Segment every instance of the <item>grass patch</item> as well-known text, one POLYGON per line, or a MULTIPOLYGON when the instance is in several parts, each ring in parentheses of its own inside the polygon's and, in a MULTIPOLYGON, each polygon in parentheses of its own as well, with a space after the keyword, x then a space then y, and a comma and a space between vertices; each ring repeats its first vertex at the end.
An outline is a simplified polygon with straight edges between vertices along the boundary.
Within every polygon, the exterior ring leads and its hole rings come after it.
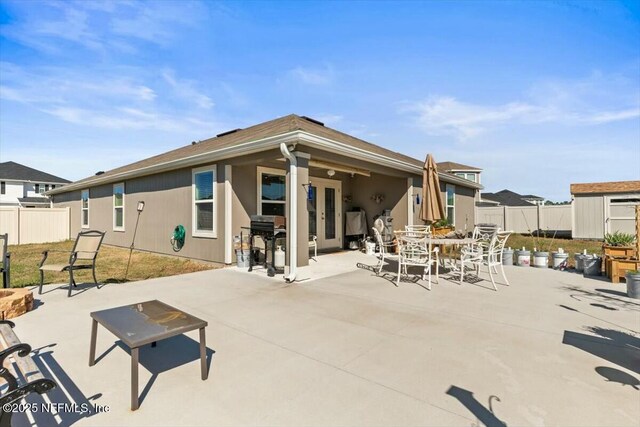
POLYGON ((514 249, 520 249, 524 246, 528 250, 533 251, 534 246, 538 245, 538 250, 547 251, 557 251, 559 247, 563 248, 565 252, 570 254, 568 261, 569 266, 574 266, 574 253, 581 253, 585 248, 589 254, 601 254, 603 242, 596 240, 591 240, 555 239, 542 237, 538 238, 530 235, 516 234, 512 234, 507 241, 506 245, 514 249))
MULTIPOLYGON (((135 281, 213 269, 213 265, 185 259, 142 252, 138 252, 134 250, 126 281, 135 281)), ((73 247, 74 242, 70 240, 63 242, 40 244, 12 245, 8 247, 11 254, 11 287, 18 287, 39 285, 40 276, 38 267, 44 250, 51 250, 70 251, 73 247)), ((96 275, 99 283, 123 282, 129 255, 128 249, 102 245, 96 263, 96 275)), ((66 283, 69 279, 69 273, 59 273, 47 271, 45 275, 45 283, 66 283)), ((77 283, 88 282, 93 282, 90 269, 74 271, 74 277, 77 283)), ((68 262, 69 254, 59 253, 51 253, 47 259, 47 263, 55 264, 68 262)))

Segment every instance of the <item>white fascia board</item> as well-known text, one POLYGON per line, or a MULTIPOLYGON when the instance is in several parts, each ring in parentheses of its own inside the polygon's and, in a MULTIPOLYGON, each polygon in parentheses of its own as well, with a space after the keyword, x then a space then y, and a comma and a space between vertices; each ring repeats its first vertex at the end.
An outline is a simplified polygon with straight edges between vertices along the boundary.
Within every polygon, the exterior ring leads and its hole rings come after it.
POLYGON ((418 166, 414 164, 391 158, 362 149, 350 146, 350 145, 301 131, 300 134, 300 140, 338 153, 368 161, 395 169, 418 174, 422 174, 422 166, 418 166))

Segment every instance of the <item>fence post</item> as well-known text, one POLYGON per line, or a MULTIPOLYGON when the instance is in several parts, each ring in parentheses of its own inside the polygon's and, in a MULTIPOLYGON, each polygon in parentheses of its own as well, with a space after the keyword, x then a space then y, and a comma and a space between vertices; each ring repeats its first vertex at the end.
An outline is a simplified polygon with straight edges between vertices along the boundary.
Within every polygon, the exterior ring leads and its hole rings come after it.
POLYGON ((67 216, 67 239, 65 240, 69 240, 71 237, 71 220, 70 207, 67 206, 66 208, 67 216))
POLYGON ((20 244, 21 242, 21 237, 20 239, 21 233, 21 223, 20 225, 21 214, 20 207, 17 207, 17 216, 16 214, 17 221, 16 219, 17 225, 17 243, 20 244))
POLYGON ((543 229, 542 218, 541 214, 541 210, 542 206, 539 204, 537 204, 537 230, 539 231, 543 229))
POLYGON ((504 230, 508 230, 507 223, 507 205, 503 206, 503 226, 504 230))

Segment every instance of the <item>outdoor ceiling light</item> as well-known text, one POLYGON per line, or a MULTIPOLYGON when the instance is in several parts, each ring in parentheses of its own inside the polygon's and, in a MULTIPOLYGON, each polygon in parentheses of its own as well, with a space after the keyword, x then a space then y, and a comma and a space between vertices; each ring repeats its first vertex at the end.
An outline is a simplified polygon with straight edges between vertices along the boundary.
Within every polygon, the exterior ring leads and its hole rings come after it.
POLYGON ((336 173, 334 169, 329 169, 328 171, 327 169, 327 174, 329 177, 333 177, 335 174, 336 173))

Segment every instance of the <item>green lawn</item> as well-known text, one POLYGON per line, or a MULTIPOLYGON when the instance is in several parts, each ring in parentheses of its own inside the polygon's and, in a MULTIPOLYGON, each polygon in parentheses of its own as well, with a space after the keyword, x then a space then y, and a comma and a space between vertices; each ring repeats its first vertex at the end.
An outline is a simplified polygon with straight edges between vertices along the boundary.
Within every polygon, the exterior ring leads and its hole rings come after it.
POLYGON ((581 253, 585 248, 591 254, 601 254, 603 242, 596 240, 583 240, 543 238, 538 238, 530 235, 512 234, 506 244, 513 249, 520 249, 524 246, 528 250, 533 251, 535 246, 538 250, 549 251, 556 251, 560 248, 563 248, 565 252, 570 254, 568 262, 570 266, 574 266, 574 262, 573 253, 581 253))
MULTIPOLYGON (((215 268, 213 265, 180 258, 134 251, 126 281, 134 281, 169 276, 211 269, 215 268)), ((39 284, 39 272, 38 267, 45 249, 70 251, 73 247, 74 242, 70 240, 56 243, 16 245, 8 246, 11 253, 11 287, 19 287, 30 286, 39 284)), ((102 245, 96 263, 96 274, 99 282, 123 282, 125 274, 129 253, 128 249, 102 245)), ((46 271, 45 276, 45 283, 64 283, 69 281, 69 273, 58 273, 46 271)), ((91 270, 79 270, 73 273, 77 283, 87 281, 92 282, 91 270)), ((68 261, 69 254, 53 253, 47 258, 47 263, 63 263, 68 261)))

